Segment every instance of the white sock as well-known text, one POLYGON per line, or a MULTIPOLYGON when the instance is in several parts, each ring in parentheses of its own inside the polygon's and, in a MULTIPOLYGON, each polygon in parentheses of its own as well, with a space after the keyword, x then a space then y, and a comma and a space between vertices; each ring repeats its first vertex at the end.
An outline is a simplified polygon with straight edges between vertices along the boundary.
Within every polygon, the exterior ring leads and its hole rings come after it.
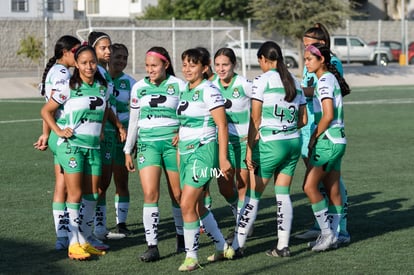
POLYGON ((63 238, 68 237, 68 223, 69 225, 68 216, 68 212, 67 214, 65 203, 61 203, 53 202, 52 209, 52 210, 54 221, 56 236, 59 238, 63 238))
POLYGON ((197 221, 189 223, 184 223, 184 227, 183 228, 185 245, 186 253, 186 258, 192 258, 197 259, 198 257, 199 240, 200 236, 200 224, 198 219, 197 221))
POLYGON ((174 205, 172 207, 172 212, 174 220, 176 231, 176 232, 178 235, 182 235, 184 234, 183 229, 183 220, 182 215, 181 208, 178 207, 174 205))
POLYGON ((237 231, 234 238, 232 246, 235 250, 240 247, 244 247, 248 234, 248 233, 253 225, 257 215, 259 200, 257 199, 246 196, 244 206, 241 211, 240 219, 237 227, 237 231))
POLYGON ((226 242, 220 230, 212 212, 208 211, 204 216, 202 219, 202 222, 204 226, 205 231, 207 235, 214 243, 217 251, 224 251, 224 247, 226 242))
POLYGON ((129 209, 129 202, 115 202, 116 220, 116 222, 117 224, 122 223, 126 223, 128 213, 129 209))
POLYGON ((321 234, 328 234, 331 229, 330 228, 330 223, 328 217, 328 208, 325 208, 321 210, 314 213, 315 218, 321 230, 321 234))
POLYGON ((143 209, 143 222, 145 231, 145 235, 146 241, 148 246, 153 245, 157 245, 158 243, 158 233, 159 217, 160 213, 159 212, 159 208, 157 204, 144 204, 143 209))
MULTIPOLYGON (((81 233, 85 239, 86 241, 92 234, 92 230, 93 228, 95 211, 97 203, 97 200, 89 200, 85 198, 82 198, 82 202, 81 207, 79 211, 79 220, 81 221, 80 225, 81 233)), ((87 198, 91 197, 93 196, 87 196, 89 197, 87 198)))
POLYGON ((95 211, 94 224, 94 232, 98 235, 102 235, 106 234, 107 229, 106 224, 106 214, 107 210, 105 202, 103 203, 105 204, 100 204, 103 202, 100 202, 96 207, 95 211))
POLYGON ((67 210, 69 223, 68 225, 69 229, 67 233, 69 240, 70 245, 72 245, 78 243, 85 243, 85 241, 83 237, 82 236, 82 240, 79 240, 79 212, 80 204, 78 203, 67 203, 67 210))
POLYGON ((293 217, 293 209, 291 201, 289 194, 276 194, 277 208, 277 228, 278 240, 277 249, 281 250, 282 249, 289 246, 289 241, 292 223, 293 217))

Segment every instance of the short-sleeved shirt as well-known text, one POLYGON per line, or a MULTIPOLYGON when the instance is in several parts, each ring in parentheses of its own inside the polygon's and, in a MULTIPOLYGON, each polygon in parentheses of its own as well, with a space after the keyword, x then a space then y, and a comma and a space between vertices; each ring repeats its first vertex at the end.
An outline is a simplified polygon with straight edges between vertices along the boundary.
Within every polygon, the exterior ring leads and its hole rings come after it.
POLYGON ((287 102, 285 99, 285 89, 279 74, 274 68, 253 79, 252 94, 252 99, 263 102, 261 122, 259 129, 260 136, 264 141, 290 139, 299 137, 299 133, 297 128, 297 124, 299 116, 299 106, 306 104, 305 98, 299 83, 293 75, 292 76, 295 82, 296 92, 296 96, 292 102, 287 102))
POLYGON ((317 83, 313 99, 314 113, 315 120, 315 124, 318 124, 323 116, 322 101, 327 98, 332 99, 333 103, 334 113, 334 117, 330 124, 328 128, 324 133, 333 143, 340 144, 346 144, 346 139, 344 131, 344 119, 343 104, 343 100, 340 87, 338 82, 336 78, 332 73, 326 71, 320 78, 317 83))
POLYGON ((197 87, 190 89, 188 83, 185 91, 181 92, 179 105, 177 109, 177 115, 180 121, 179 140, 178 148, 180 154, 186 154, 194 152, 199 146, 216 140, 216 125, 210 112, 216 108, 224 106, 224 99, 217 87, 207 80, 203 80, 197 87))
POLYGON ((252 82, 237 74, 234 74, 231 83, 225 88, 220 81, 220 78, 216 75, 212 82, 215 86, 219 88, 221 93, 225 100, 224 105, 225 106, 229 132, 229 143, 236 143, 247 138, 250 116, 250 102, 252 95, 252 82))
POLYGON ((65 86, 58 92, 55 92, 52 97, 57 103, 63 105, 64 109, 66 123, 64 127, 71 127, 74 131, 74 135, 67 140, 71 146, 75 146, 92 149, 100 149, 100 136, 104 114, 109 96, 106 86, 102 85, 96 81, 91 85, 84 83, 77 89, 71 89, 69 86, 69 81, 67 81, 65 86))
POLYGON ((116 101, 115 105, 116 109, 116 113, 120 122, 121 122, 126 129, 128 124, 129 118, 129 109, 131 90, 136 81, 134 78, 127 74, 121 73, 120 75, 113 79, 114 89, 114 94, 116 101))
POLYGON ((139 139, 146 141, 150 141, 170 139, 174 137, 178 133, 179 123, 176 113, 179 100, 179 95, 185 88, 185 82, 174 76, 168 75, 166 79, 159 85, 156 85, 150 82, 149 78, 147 77, 137 82, 133 87, 131 93, 131 99, 130 108, 134 109, 139 108, 138 133, 139 139))
MULTIPOLYGON (((71 75, 69 69, 63 65, 59 64, 56 64, 52 66, 47 74, 45 81, 45 100, 48 101, 51 97, 53 91, 58 91, 64 84, 65 86, 66 81, 70 79, 71 75)), ((59 108, 55 113, 55 119, 57 124, 61 129, 65 124, 63 107, 59 107, 59 108)))

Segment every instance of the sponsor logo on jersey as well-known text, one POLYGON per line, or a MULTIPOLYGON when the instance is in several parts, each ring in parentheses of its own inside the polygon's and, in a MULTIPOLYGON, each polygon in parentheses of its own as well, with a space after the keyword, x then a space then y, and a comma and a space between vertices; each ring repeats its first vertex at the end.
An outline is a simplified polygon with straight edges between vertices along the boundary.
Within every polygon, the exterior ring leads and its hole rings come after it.
POLYGON ((69 160, 69 163, 68 164, 70 168, 76 168, 78 165, 76 159, 73 157, 72 156, 69 160))

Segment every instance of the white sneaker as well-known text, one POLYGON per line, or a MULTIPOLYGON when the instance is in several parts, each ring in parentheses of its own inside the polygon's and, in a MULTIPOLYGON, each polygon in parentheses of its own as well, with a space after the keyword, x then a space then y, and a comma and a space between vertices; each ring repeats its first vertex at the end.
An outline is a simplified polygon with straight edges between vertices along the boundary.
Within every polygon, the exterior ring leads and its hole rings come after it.
MULTIPOLYGON (((331 231, 330 233, 326 234, 321 234, 313 245, 312 247, 312 251, 318 252, 325 251, 329 249, 333 249, 337 248, 337 240, 335 236, 331 231)), ((311 243, 308 244, 311 245, 311 243)))
POLYGON ((121 239, 126 237, 126 234, 122 233, 110 232, 112 231, 107 230, 103 232, 94 232, 94 236, 98 239, 102 241, 103 240, 109 240, 107 239, 116 240, 121 239))
POLYGON ((99 250, 108 250, 110 246, 104 243, 100 240, 96 238, 96 237, 92 235, 93 236, 91 236, 87 238, 87 242, 94 247, 99 250))
POLYGON ((320 229, 312 228, 307 231, 301 234, 295 235, 294 237, 298 239, 308 240, 309 239, 314 239, 318 238, 318 237, 321 233, 320 229))

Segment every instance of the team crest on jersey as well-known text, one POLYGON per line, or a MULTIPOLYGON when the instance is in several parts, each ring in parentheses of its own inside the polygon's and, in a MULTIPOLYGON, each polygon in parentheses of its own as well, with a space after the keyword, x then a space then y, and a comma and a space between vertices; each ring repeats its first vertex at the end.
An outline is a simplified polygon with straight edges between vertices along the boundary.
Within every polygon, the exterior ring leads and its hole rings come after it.
POLYGON ((200 92, 199 91, 195 91, 193 96, 192 99, 193 101, 197 101, 198 100, 200 96, 200 92))
POLYGON ((105 159, 110 160, 112 157, 110 152, 106 152, 105 155, 105 159))
POLYGON ((175 92, 175 90, 173 85, 169 85, 167 88, 166 92, 170 95, 173 95, 175 92))
POLYGON ((233 96, 235 98, 239 98, 240 97, 240 93, 238 89, 239 88, 235 88, 233 91, 232 97, 233 96))
POLYGON ((119 84, 119 87, 122 89, 126 89, 127 87, 127 85, 125 80, 121 80, 119 84))
POLYGON ((75 158, 73 157, 72 156, 69 160, 69 163, 68 164, 70 168, 75 168, 79 165, 78 164, 75 158))
POLYGON ((141 154, 138 156, 138 160, 139 164, 143 164, 145 161, 146 160, 143 154, 141 154))
POLYGON ((60 100, 64 101, 64 99, 65 101, 67 97, 63 94, 62 93, 60 94, 59 95, 60 100))
POLYGON ((99 88, 99 92, 101 96, 104 96, 105 94, 105 87, 104 86, 100 86, 99 88))

